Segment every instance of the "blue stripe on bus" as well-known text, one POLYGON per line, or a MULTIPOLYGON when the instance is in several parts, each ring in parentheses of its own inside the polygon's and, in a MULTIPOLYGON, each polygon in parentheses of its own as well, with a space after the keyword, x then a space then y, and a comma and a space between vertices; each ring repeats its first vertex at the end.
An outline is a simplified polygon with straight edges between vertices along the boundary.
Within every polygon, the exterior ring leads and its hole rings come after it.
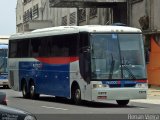
POLYGON ((148 81, 146 80, 104 80, 103 79, 102 84, 108 84, 108 85, 113 87, 116 86, 124 87, 127 86, 134 86, 138 83, 147 83, 144 81, 148 81))
POLYGON ((36 92, 41 94, 45 94, 59 96, 68 97, 70 96, 70 92, 69 71, 69 64, 57 65, 51 64, 47 64, 39 62, 20 62, 19 65, 19 75, 20 81, 23 77, 24 78, 29 82, 30 77, 31 78, 34 80, 36 87, 36 92))

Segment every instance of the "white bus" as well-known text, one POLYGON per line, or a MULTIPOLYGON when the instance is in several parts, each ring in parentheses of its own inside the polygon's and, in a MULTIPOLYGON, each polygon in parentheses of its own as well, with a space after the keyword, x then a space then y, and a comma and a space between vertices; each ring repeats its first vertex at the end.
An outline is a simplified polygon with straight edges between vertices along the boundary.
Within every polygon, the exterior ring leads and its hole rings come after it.
POLYGON ((147 92, 147 83, 145 62, 144 55, 143 42, 141 30, 135 28, 120 26, 104 26, 96 25, 94 26, 63 26, 36 30, 28 33, 12 35, 9 40, 9 79, 11 88, 17 91, 22 91, 23 97, 27 98, 28 97, 32 99, 38 98, 40 94, 52 95, 58 97, 63 97, 71 99, 78 105, 83 100, 98 102, 107 102, 107 100, 116 100, 119 105, 127 105, 130 99, 145 99, 147 92))
POLYGON ((8 73, 7 64, 8 56, 7 58, 8 54, 7 56, 8 52, 8 42, 9 36, 0 36, 0 86, 3 86, 4 88, 8 88, 9 83, 8 82, 8 73))

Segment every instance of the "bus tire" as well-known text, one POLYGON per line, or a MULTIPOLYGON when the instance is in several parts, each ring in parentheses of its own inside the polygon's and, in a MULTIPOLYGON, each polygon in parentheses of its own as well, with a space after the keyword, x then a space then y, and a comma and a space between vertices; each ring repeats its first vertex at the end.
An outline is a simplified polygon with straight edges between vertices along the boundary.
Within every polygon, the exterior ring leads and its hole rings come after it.
POLYGON ((29 92, 27 90, 27 84, 28 83, 24 82, 22 84, 22 94, 23 98, 29 98, 29 92))
POLYGON ((118 105, 122 106, 126 106, 129 102, 129 100, 117 100, 116 103, 117 101, 118 105))
POLYGON ((38 95, 35 91, 35 84, 32 82, 31 81, 30 88, 30 98, 33 99, 38 99, 39 97, 39 93, 38 95))
POLYGON ((73 101, 76 105, 80 105, 81 103, 81 91, 79 87, 78 86, 74 88, 72 94, 73 98, 72 96, 73 101))

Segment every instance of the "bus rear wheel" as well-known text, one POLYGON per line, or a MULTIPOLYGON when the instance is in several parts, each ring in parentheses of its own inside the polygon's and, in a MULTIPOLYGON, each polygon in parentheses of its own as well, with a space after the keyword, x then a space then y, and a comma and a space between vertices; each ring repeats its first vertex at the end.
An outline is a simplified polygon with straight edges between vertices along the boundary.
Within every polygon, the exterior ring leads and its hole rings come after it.
POLYGON ((27 90, 27 83, 25 81, 22 85, 22 92, 23 98, 29 98, 29 94, 27 90))
POLYGON ((118 105, 122 106, 126 106, 129 102, 129 100, 117 100, 118 105))
POLYGON ((74 88, 72 95, 73 102, 78 105, 81 104, 81 91, 79 87, 78 86, 74 88))
POLYGON ((30 98, 33 99, 38 99, 39 97, 39 93, 38 95, 35 91, 35 84, 32 82, 30 85, 30 98))

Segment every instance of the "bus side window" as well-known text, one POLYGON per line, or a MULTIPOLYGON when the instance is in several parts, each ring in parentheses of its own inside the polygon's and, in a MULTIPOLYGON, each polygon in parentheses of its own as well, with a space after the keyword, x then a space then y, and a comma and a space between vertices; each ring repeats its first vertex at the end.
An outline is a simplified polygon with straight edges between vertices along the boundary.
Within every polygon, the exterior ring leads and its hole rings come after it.
POLYGON ((40 47, 39 39, 38 38, 34 38, 32 39, 31 40, 31 48, 30 49, 32 58, 33 57, 39 57, 39 45, 40 47))

